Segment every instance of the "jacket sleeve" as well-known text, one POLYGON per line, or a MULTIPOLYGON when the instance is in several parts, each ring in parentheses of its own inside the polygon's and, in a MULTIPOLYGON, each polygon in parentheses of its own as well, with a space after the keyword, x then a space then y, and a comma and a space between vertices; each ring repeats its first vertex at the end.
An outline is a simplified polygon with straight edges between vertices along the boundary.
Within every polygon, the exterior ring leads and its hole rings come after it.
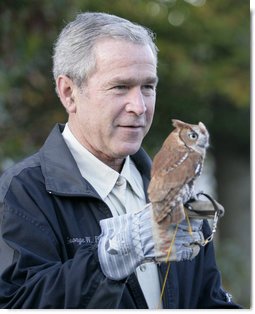
MULTIPOLYGON (((221 275, 216 264, 214 248, 213 242, 211 242, 205 246, 201 253, 203 254, 202 261, 203 259, 203 268, 202 279, 203 277, 200 293, 200 295, 197 307, 200 308, 205 308, 209 309, 218 308, 224 309, 222 308, 243 308, 239 305, 234 303, 231 295, 223 289, 221 279, 221 275)), ((211 230, 207 221, 205 219, 203 226, 203 230, 205 238, 206 238, 211 234, 211 230)))
POLYGON ((1 230, 2 244, 0 248, 0 264, 4 255, 5 257, 5 263, 10 265, 2 265, 3 271, 0 278, 0 308, 35 308, 39 309, 76 308, 117 308, 125 285, 125 281, 113 281, 105 277, 101 271, 97 255, 97 245, 91 246, 81 245, 72 258, 63 258, 60 253, 61 247, 49 223, 46 222, 43 224, 34 217, 17 208, 11 208, 6 204, 2 205, 0 213, 2 218, 0 229, 1 230))

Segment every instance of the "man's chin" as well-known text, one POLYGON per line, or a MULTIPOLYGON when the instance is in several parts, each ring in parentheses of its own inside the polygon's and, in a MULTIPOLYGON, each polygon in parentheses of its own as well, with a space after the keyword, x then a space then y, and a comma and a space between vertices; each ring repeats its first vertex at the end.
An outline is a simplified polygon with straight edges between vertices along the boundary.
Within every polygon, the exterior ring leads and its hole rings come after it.
POLYGON ((141 144, 132 145, 128 144, 130 145, 124 145, 126 146, 119 147, 119 154, 118 152, 119 157, 125 158, 129 155, 133 155, 140 149, 141 145, 141 144))

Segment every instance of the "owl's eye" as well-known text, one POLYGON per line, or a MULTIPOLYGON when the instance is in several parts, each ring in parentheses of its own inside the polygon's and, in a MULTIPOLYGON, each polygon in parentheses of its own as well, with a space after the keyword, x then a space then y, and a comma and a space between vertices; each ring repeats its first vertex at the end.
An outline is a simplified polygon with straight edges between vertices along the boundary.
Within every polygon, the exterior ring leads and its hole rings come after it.
POLYGON ((192 132, 188 134, 189 138, 193 140, 196 140, 198 138, 198 134, 194 132, 192 132))

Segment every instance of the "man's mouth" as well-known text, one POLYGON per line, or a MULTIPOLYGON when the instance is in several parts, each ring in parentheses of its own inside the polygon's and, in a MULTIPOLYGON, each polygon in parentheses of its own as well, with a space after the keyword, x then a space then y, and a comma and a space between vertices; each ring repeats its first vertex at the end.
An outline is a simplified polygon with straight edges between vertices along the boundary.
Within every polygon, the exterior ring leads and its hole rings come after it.
POLYGON ((138 124, 135 124, 131 125, 119 125, 119 127, 127 128, 131 128, 135 129, 140 128, 144 128, 144 125, 138 124))

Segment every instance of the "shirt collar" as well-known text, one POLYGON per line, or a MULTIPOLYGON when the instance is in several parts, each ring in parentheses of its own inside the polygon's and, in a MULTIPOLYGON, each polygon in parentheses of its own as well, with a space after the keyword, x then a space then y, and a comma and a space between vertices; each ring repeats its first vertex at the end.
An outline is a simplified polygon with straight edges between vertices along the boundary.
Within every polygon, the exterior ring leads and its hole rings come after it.
POLYGON ((142 180, 138 171, 135 165, 128 155, 125 161, 121 173, 119 173, 108 166, 102 162, 91 153, 83 146, 81 145, 72 133, 67 123, 62 134, 64 139, 74 158, 80 171, 82 176, 93 186, 102 199, 105 199, 114 187, 119 176, 123 176, 128 182, 131 188, 135 194, 139 197, 144 197, 144 192, 142 186, 142 180))
POLYGON ((140 198, 144 198, 144 194, 143 185, 142 179, 140 174, 131 158, 128 156, 127 156, 121 172, 120 174, 126 179, 134 193, 140 198))

